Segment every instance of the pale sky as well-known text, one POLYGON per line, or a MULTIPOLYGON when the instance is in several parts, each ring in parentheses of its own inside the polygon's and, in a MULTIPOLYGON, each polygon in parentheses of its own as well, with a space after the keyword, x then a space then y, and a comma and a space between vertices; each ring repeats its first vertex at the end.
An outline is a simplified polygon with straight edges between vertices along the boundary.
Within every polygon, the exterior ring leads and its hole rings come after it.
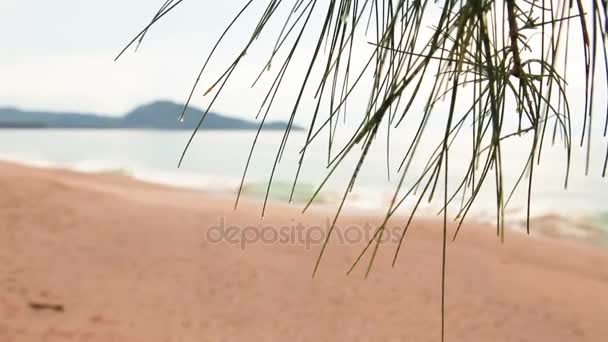
MULTIPOLYGON (((247 1, 243 0, 210 1, 204 0, 186 0, 152 29, 139 52, 129 52, 118 62, 113 61, 114 57, 131 38, 142 29, 165 0, 110 0, 96 1, 74 0, 2 0, 0 28, 0 106, 15 106, 26 109, 82 111, 114 115, 122 114, 136 106, 154 100, 163 99, 184 102, 204 60, 226 25, 247 1)), ((278 21, 274 26, 270 26, 248 55, 214 109, 225 114, 252 119, 263 98, 272 75, 268 75, 257 89, 249 88, 269 54, 282 23, 278 21)), ((210 99, 201 94, 233 59, 251 33, 254 24, 267 2, 259 1, 250 9, 219 51, 192 103, 204 108, 210 99)), ((291 110, 311 53, 316 32, 306 32, 309 40, 305 40, 296 60, 291 64, 292 71, 275 103, 271 119, 285 119, 291 110)), ((310 93, 304 100, 299 122, 304 122, 316 103, 310 93)), ((354 96, 350 106, 363 111, 367 101, 366 94, 354 96)), ((574 56, 581 51, 578 45, 571 53, 573 59, 569 66, 582 71, 582 56, 574 56)), ((570 86, 578 91, 583 89, 584 77, 570 77, 570 86)), ((584 97, 571 97, 571 106, 580 106, 584 97)), ((357 37, 356 43, 366 47, 366 37, 357 37)), ((605 108, 606 98, 600 96, 598 108, 605 108)), ((369 55, 361 53, 362 62, 369 55)), ((318 22, 323 16, 313 16, 318 22)), ((282 10, 290 10, 286 4, 282 10)), ((317 10, 324 11, 325 5, 317 10)))
MULTIPOLYGON (((162 99, 184 102, 204 60, 226 25, 245 3, 245 0, 221 1, 186 0, 154 27, 138 52, 129 52, 117 62, 112 62, 115 56, 147 23, 165 0, 113 0, 93 1, 71 0, 1 0, 0 41, 0 106, 15 106, 27 109, 82 111, 116 115, 121 114, 145 102, 162 99)), ((250 86, 269 53, 278 29, 271 26, 268 37, 250 55, 214 109, 227 114, 251 119, 261 102, 264 87, 251 91, 250 86)), ((225 68, 251 33, 253 22, 265 4, 256 5, 219 52, 209 76, 219 76, 220 66, 225 68)), ((201 108, 209 102, 201 95, 210 84, 212 78, 206 78, 192 102, 201 108)), ((293 102, 286 98, 277 101, 275 118, 285 117, 293 102)), ((295 87, 295 82, 285 83, 287 94, 290 86, 295 87)), ((294 63, 295 70, 303 67, 304 63, 294 63)))

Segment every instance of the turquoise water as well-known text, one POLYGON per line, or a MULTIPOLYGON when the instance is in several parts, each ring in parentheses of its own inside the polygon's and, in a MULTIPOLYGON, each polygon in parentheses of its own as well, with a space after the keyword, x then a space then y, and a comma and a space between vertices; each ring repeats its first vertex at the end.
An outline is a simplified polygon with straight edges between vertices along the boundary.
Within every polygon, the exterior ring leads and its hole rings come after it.
MULTIPOLYGON (((0 158, 41 166, 68 168, 86 172, 119 171, 143 180, 216 192, 236 194, 255 132, 233 131, 204 131, 196 136, 181 168, 177 168, 178 160, 191 133, 174 131, 22 130, 1 130, 0 135, 0 158)), ((591 239, 599 239, 599 232, 608 231, 608 180, 601 178, 601 165, 605 144, 600 142, 592 153, 591 175, 585 177, 583 168, 584 150, 574 150, 569 190, 563 190, 565 163, 563 150, 556 148, 545 148, 541 165, 536 167, 531 214, 541 227, 547 220, 559 220, 567 233, 591 239)), ((399 157, 407 146, 408 134, 391 142, 390 181, 387 174, 386 144, 380 138, 360 173, 357 183, 347 202, 346 211, 383 212, 389 204, 397 184, 399 157)), ((282 132, 263 132, 253 156, 243 188, 245 196, 264 197, 277 149, 282 138, 282 132)), ((309 148, 294 197, 294 205, 303 206, 327 173, 327 143, 317 143, 309 148)), ((291 136, 284 154, 276 170, 270 195, 271 200, 288 201, 296 170, 305 133, 297 132, 291 136)), ((316 202, 336 208, 352 173, 359 150, 336 171, 316 202)), ((527 155, 527 144, 522 143, 505 143, 503 162, 514 167, 505 170, 506 185, 509 189, 518 177, 527 155)), ((482 192, 469 217, 473 220, 495 222, 494 182, 490 181, 482 192)), ((523 226, 526 210, 526 187, 522 186, 516 193, 507 210, 507 222, 514 226, 523 226)), ((452 150, 450 184, 457 184, 467 165, 469 146, 456 144, 452 150)), ((420 147, 419 158, 412 165, 410 175, 404 179, 407 185, 413 184, 432 148, 420 147)), ((441 206, 442 195, 438 194, 434 202, 423 201, 420 210, 421 215, 435 215, 441 206)), ((402 206, 399 212, 407 216, 417 198, 413 195, 402 206)), ((457 208, 451 208, 450 212, 455 213, 457 208)))

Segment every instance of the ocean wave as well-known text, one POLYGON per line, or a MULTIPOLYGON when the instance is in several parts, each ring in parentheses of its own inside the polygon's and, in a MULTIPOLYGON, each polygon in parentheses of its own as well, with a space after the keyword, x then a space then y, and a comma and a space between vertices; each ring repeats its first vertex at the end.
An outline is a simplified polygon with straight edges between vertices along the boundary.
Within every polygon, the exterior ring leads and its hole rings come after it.
POLYGON ((272 183, 270 190, 268 187, 268 182, 245 182, 241 190, 241 195, 258 198, 265 198, 268 191, 268 198, 275 201, 287 202, 291 200, 291 202, 304 204, 313 199, 312 203, 319 204, 325 204, 335 202, 338 195, 330 191, 321 191, 315 195, 317 188, 312 184, 307 184, 305 183, 297 184, 294 188, 293 183, 278 181, 272 183))
MULTIPOLYGON (((215 193, 236 195, 241 182, 240 178, 179 170, 154 170, 124 161, 90 160, 81 160, 77 162, 51 162, 42 158, 25 158, 3 154, 0 159, 43 168, 65 168, 81 172, 119 175, 159 184, 195 189, 215 193)), ((530 222, 532 233, 547 236, 580 240, 608 246, 608 213, 599 203, 592 207, 581 201, 572 202, 573 196, 568 197, 571 201, 557 201, 556 195, 550 198, 538 197, 534 199, 530 222)), ((268 197, 270 201, 287 202, 303 206, 314 196, 313 205, 330 210, 338 208, 343 197, 345 189, 327 187, 317 193, 318 184, 299 182, 292 191, 293 182, 280 180, 272 183, 268 197)), ((390 204, 394 194, 392 189, 384 187, 357 186, 349 193, 342 212, 353 215, 384 215, 390 204)), ((467 217, 468 221, 481 223, 496 224, 496 210, 490 201, 479 201, 472 208, 467 217)), ((522 231, 527 228, 527 209, 524 205, 508 207, 505 212, 505 224, 512 229, 522 231)), ((253 198, 264 199, 268 190, 268 181, 248 181, 243 184, 241 195, 253 198)), ((436 217, 442 210, 442 202, 437 200, 430 203, 422 201, 415 214, 422 217, 436 217)), ((412 194, 401 204, 397 214, 408 217, 420 199, 412 194)), ((458 208, 455 204, 448 212, 454 218, 458 208)))

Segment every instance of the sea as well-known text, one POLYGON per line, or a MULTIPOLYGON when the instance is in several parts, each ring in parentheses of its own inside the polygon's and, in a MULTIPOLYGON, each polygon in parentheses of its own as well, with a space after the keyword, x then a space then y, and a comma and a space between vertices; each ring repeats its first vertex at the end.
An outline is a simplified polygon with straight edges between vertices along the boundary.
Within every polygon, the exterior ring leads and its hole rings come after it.
MULTIPOLYGON (((63 168, 84 172, 111 172, 150 182, 195 189, 235 199, 242 180, 242 197, 265 199, 269 182, 272 177, 268 199, 304 208, 314 195, 312 205, 337 212, 363 151, 358 146, 332 171, 327 162, 337 156, 345 142, 335 137, 330 147, 328 135, 317 137, 301 159, 307 131, 293 131, 288 138, 284 152, 279 155, 278 149, 284 137, 283 131, 262 131, 258 139, 246 175, 244 171, 256 135, 256 131, 206 130, 195 135, 178 168, 179 160, 191 136, 191 131, 36 129, 5 129, 0 132, 0 159, 40 167, 63 168), (291 192, 297 173, 298 178, 292 197, 291 192), (323 182, 331 171, 328 181, 323 182), (314 196, 321 184, 322 189, 314 196)), ((608 247, 608 178, 601 177, 607 141, 600 139, 592 146, 588 172, 585 166, 587 149, 573 144, 567 187, 565 187, 567 158, 563 145, 552 146, 548 138, 543 148, 539 165, 535 161, 531 194, 530 218, 532 234, 566 237, 608 247)), ((346 199, 342 212, 358 215, 384 215, 395 197, 400 200, 414 186, 436 146, 421 144, 403 179, 401 190, 394 196, 403 174, 399 167, 408 145, 409 136, 392 133, 389 145, 385 136, 379 136, 367 153, 365 162, 358 172, 356 180, 346 199)), ((522 173, 529 154, 530 140, 525 137, 502 144, 503 186, 507 198, 522 173)), ((398 215, 409 217, 418 201, 417 216, 440 216, 443 205, 443 174, 430 201, 427 194, 421 199, 422 185, 408 195, 396 211, 398 215)), ((468 221, 496 224, 496 184, 493 170, 466 217, 468 221)), ((504 210, 505 225, 511 230, 521 232, 526 229, 528 186, 528 173, 523 178, 504 210)), ((459 186, 471 156, 470 144, 455 142, 450 148, 448 163, 448 189, 455 190, 459 186)), ((464 196, 456 195, 448 208, 449 217, 454 220, 470 192, 470 188, 464 196)))

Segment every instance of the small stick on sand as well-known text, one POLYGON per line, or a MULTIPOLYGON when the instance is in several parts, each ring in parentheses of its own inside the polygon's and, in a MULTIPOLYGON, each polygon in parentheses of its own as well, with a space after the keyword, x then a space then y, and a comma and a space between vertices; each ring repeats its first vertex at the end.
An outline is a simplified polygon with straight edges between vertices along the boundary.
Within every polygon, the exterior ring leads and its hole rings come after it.
POLYGON ((52 304, 44 303, 30 302, 29 305, 30 308, 36 310, 50 310, 58 312, 63 312, 65 307, 61 304, 52 304))

